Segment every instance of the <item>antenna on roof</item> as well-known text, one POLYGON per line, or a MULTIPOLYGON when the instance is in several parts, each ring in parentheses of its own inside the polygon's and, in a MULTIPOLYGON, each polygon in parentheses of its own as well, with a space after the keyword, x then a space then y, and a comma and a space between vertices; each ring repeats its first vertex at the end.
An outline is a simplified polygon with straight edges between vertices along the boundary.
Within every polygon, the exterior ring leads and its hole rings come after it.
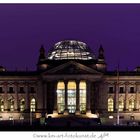
POLYGON ((117 125, 119 125, 120 124, 119 115, 120 117, 119 112, 119 64, 118 62, 117 71, 117 89, 116 96, 117 100, 116 98, 117 102, 117 125))

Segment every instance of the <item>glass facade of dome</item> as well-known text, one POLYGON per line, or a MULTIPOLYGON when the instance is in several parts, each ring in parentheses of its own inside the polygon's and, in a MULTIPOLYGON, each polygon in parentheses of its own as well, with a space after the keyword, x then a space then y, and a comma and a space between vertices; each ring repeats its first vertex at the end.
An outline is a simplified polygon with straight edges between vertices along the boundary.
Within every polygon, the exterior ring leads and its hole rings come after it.
POLYGON ((52 60, 56 60, 71 59, 75 59, 86 60, 95 59, 95 55, 93 55, 93 54, 86 44, 82 42, 73 40, 66 40, 64 41, 63 41, 56 43, 54 47, 52 49, 48 54, 48 59, 52 60))

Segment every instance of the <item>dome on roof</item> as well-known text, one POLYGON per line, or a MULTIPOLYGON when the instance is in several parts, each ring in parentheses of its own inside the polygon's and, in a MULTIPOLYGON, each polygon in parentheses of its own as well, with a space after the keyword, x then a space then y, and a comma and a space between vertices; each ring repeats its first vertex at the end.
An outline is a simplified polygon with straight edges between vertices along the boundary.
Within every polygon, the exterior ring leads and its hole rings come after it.
POLYGON ((66 40, 59 42, 55 44, 53 48, 52 48, 48 54, 48 59, 52 60, 56 60, 71 59, 76 59, 85 60, 96 59, 94 54, 91 51, 85 43, 79 41, 73 40, 66 40))

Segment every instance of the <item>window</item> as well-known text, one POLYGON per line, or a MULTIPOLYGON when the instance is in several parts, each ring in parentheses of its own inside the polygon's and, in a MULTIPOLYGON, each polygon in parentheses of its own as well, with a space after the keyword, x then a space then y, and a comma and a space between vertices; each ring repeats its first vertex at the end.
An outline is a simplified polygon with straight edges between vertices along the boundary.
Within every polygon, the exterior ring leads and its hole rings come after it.
POLYGON ((76 107, 76 85, 75 81, 69 81, 68 84, 68 92, 67 90, 68 96, 68 105, 69 113, 75 113, 76 107))
POLYGON ((24 88, 25 87, 20 87, 19 89, 19 93, 25 93, 24 88))
POLYGON ((22 113, 25 109, 25 99, 21 99, 20 102, 20 110, 22 113))
POLYGON ((35 88, 34 87, 30 87, 30 93, 35 93, 35 88))
POLYGON ((0 87, 0 93, 3 93, 3 87, 0 87))
POLYGON ((108 101, 108 112, 113 112, 114 110, 114 104, 113 106, 114 103, 112 98, 109 98, 108 101))
POLYGON ((124 100, 122 99, 123 100, 119 100, 119 111, 123 111, 124 109, 124 100))
POLYGON ((120 87, 120 91, 118 92, 123 93, 124 93, 124 87, 120 87))
POLYGON ((12 98, 8 100, 8 109, 10 109, 10 111, 14 111, 14 99, 12 98))
POLYGON ((134 93, 134 87, 130 87, 130 93, 134 93))
POLYGON ((79 90, 80 104, 80 109, 81 113, 85 113, 86 111, 86 82, 82 81, 81 81, 79 85, 79 88, 80 92, 79 90))
POLYGON ((0 112, 3 112, 4 110, 4 103, 3 99, 0 99, 0 112))
POLYGON ((65 87, 64 82, 58 82, 57 87, 57 103, 58 109, 58 113, 62 113, 64 111, 65 107, 65 87))
POLYGON ((109 87, 109 93, 113 93, 114 91, 113 87, 109 87))
POLYGON ((134 109, 135 102, 134 99, 130 99, 129 102, 129 111, 133 111, 134 109))
POLYGON ((9 87, 9 93, 14 93, 14 88, 13 87, 9 87))
POLYGON ((36 108, 36 102, 35 98, 32 98, 30 104, 30 110, 31 112, 35 112, 36 108))

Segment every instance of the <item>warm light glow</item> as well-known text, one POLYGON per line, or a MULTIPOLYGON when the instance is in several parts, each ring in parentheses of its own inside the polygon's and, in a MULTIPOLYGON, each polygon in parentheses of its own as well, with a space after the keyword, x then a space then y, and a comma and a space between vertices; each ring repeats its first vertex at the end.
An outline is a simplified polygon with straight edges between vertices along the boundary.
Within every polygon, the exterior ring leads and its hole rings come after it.
POLYGON ((21 112, 25 110, 25 99, 21 99, 20 102, 20 110, 21 112))
POLYGON ((113 116, 109 116, 109 119, 113 119, 114 117, 113 116))
POLYGON ((130 99, 129 102, 129 111, 133 111, 135 103, 134 99, 130 99))
POLYGON ((61 89, 64 90, 65 88, 64 82, 58 82, 57 87, 57 89, 61 89))
POLYGON ((68 82, 68 89, 76 89, 76 83, 74 82, 68 82))
POLYGON ((95 55, 91 54, 93 53, 91 52, 86 44, 82 42, 74 40, 66 40, 56 43, 53 49, 53 50, 50 51, 48 55, 48 59, 60 60, 65 59, 77 59, 86 60, 95 59, 95 55))
POLYGON ((63 112, 65 108, 65 87, 64 82, 58 82, 57 87, 57 105, 58 113, 63 113, 63 112))
POLYGON ((13 116, 9 116, 9 120, 13 120, 14 119, 13 116))
POLYGON ((79 85, 79 93, 80 97, 79 95, 80 99, 80 109, 81 113, 85 113, 86 111, 86 82, 82 81, 81 81, 79 85))
POLYGON ((20 116, 19 120, 20 118, 20 120, 24 120, 24 116, 20 116))
POLYGON ((123 111, 124 109, 124 100, 122 99, 123 100, 119 100, 119 111, 123 111))
POLYGON ((113 112, 114 108, 114 104, 113 106, 114 103, 112 98, 109 98, 108 101, 108 110, 109 112, 113 112))
POLYGON ((35 98, 32 98, 30 104, 30 110, 31 112, 35 112, 36 108, 36 102, 35 98))
POLYGON ((0 99, 0 111, 3 112, 4 110, 4 103, 3 99, 0 99))
POLYGON ((85 115, 90 118, 98 118, 98 116, 96 114, 88 113, 85 115))
POLYGON ((0 116, 0 121, 4 119, 2 118, 4 117, 0 116))
POLYGON ((75 81, 71 81, 69 82, 68 83, 68 92, 67 90, 68 96, 68 105, 69 113, 74 113, 76 109, 76 85, 75 81))
POLYGON ((8 101, 8 109, 10 109, 10 111, 14 111, 14 98, 11 96, 8 101))

